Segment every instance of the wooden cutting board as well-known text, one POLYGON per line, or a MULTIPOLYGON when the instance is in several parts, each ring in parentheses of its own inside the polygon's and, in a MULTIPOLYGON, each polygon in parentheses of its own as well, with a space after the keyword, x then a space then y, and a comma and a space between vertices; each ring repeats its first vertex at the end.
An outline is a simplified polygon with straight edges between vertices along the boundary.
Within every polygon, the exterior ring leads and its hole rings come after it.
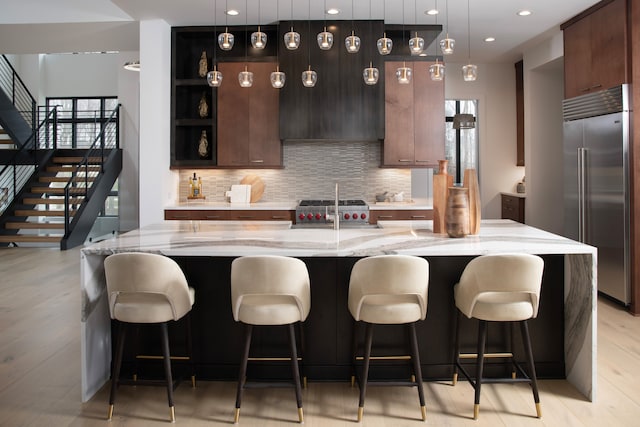
POLYGON ((466 169, 464 172, 463 186, 468 189, 469 199, 469 219, 470 225, 469 229, 471 235, 475 235, 479 233, 481 217, 481 205, 477 175, 476 170, 474 169, 466 169))
POLYGON ((250 202, 254 203, 260 200, 264 192, 265 186, 264 182, 260 177, 256 175, 250 174, 242 178, 239 184, 246 185, 251 185, 251 197, 250 202))

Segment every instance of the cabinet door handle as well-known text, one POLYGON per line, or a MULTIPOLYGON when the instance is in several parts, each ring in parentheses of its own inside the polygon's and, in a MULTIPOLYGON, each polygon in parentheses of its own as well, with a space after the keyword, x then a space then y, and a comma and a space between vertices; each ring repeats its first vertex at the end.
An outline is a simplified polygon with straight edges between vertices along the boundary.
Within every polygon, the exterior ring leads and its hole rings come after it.
POLYGON ((592 85, 590 89, 594 89, 601 88, 602 86, 602 84, 597 84, 593 86, 592 85))
POLYGON ((400 159, 397 161, 405 163, 410 162, 412 161, 409 159, 400 159))
POLYGON ((255 159, 257 160, 251 160, 251 163, 264 163, 264 160, 260 159, 255 159))
POLYGON ((586 88, 581 88, 580 91, 582 92, 586 92, 590 91, 590 88, 588 87, 586 88))
POLYGON ((187 219, 190 217, 187 215, 172 215, 168 218, 171 219, 187 219))
POLYGON ((416 160, 416 162, 426 163, 430 163, 430 160, 416 160))
POLYGON ((255 216, 249 215, 244 215, 246 216, 241 215, 237 217, 239 218, 237 219, 253 219, 254 217, 255 216))
POLYGON ((380 215, 379 214, 378 219, 387 219, 391 218, 392 220, 393 216, 391 215, 380 215))
POLYGON ((206 218, 209 219, 219 219, 222 217, 219 215, 206 215, 206 218))
POLYGON ((279 216, 275 215, 271 217, 272 219, 277 220, 281 220, 288 219, 284 216, 279 216))
POLYGON ((414 219, 426 219, 426 216, 424 215, 412 215, 411 218, 414 219))

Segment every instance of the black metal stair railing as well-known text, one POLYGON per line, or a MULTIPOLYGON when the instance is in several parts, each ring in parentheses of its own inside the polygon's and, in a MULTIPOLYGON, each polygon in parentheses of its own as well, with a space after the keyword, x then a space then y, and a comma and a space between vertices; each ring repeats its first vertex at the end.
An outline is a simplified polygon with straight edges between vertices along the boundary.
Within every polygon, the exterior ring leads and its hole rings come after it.
POLYGON ((37 115, 37 105, 36 101, 5 55, 0 58, 0 88, 12 102, 15 108, 20 111, 25 121, 30 124, 31 128, 35 130, 38 118, 37 115))
POLYGON ((18 148, 10 159, 0 171, 0 215, 2 215, 6 209, 21 192, 25 186, 44 163, 52 153, 51 149, 55 149, 57 137, 57 108, 54 108, 46 114, 30 137, 23 145, 18 148))
MULTIPOLYGON (((104 175, 105 167, 110 157, 119 154, 119 115, 120 103, 101 124, 101 130, 80 162, 72 173, 64 189, 64 209, 65 231, 64 240, 69 238, 96 189, 100 187, 98 181, 104 175), (71 214, 73 208, 70 199, 84 197, 83 203, 72 218, 71 214)), ((118 168, 115 178, 120 173, 118 168)), ((109 187, 106 192, 110 191, 109 187)))

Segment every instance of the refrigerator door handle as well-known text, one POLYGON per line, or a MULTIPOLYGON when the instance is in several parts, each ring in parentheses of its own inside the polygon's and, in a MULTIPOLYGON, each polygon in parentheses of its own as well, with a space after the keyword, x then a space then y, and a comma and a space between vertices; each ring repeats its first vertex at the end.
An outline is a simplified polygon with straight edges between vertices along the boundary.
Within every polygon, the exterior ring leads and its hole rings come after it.
POLYGON ((578 240, 583 243, 586 243, 586 188, 586 153, 587 149, 581 147, 577 149, 577 168, 578 172, 577 176, 578 182, 577 181, 578 189, 578 240))

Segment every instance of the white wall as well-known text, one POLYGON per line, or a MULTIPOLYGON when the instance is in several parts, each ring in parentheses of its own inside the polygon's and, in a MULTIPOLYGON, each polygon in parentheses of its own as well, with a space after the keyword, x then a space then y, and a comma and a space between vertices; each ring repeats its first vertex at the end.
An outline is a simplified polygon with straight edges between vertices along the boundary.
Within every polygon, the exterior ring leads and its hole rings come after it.
POLYGON ((514 64, 478 64, 478 79, 474 82, 465 82, 462 78, 461 67, 465 64, 446 63, 445 92, 446 99, 478 99, 479 179, 483 218, 501 218, 501 201, 500 192, 514 192, 516 183, 521 180, 524 174, 524 168, 516 166, 516 126, 515 71, 514 64))
POLYGON ((164 207, 172 204, 177 199, 178 185, 178 174, 170 170, 170 86, 171 56, 171 27, 163 20, 146 20, 140 22, 140 60, 141 64, 140 79, 140 158, 139 181, 139 226, 143 226, 162 221, 164 217, 164 207))
POLYGON ((119 55, 115 54, 44 54, 40 72, 43 77, 41 94, 42 100, 47 97, 99 96, 116 96, 118 92, 118 75, 117 71, 121 66, 119 55))
POLYGON ((562 114, 561 102, 564 96, 563 51, 562 32, 559 30, 548 39, 524 53, 525 137, 525 154, 527 194, 525 215, 527 224, 555 233, 562 234, 564 216, 563 163, 562 114))

